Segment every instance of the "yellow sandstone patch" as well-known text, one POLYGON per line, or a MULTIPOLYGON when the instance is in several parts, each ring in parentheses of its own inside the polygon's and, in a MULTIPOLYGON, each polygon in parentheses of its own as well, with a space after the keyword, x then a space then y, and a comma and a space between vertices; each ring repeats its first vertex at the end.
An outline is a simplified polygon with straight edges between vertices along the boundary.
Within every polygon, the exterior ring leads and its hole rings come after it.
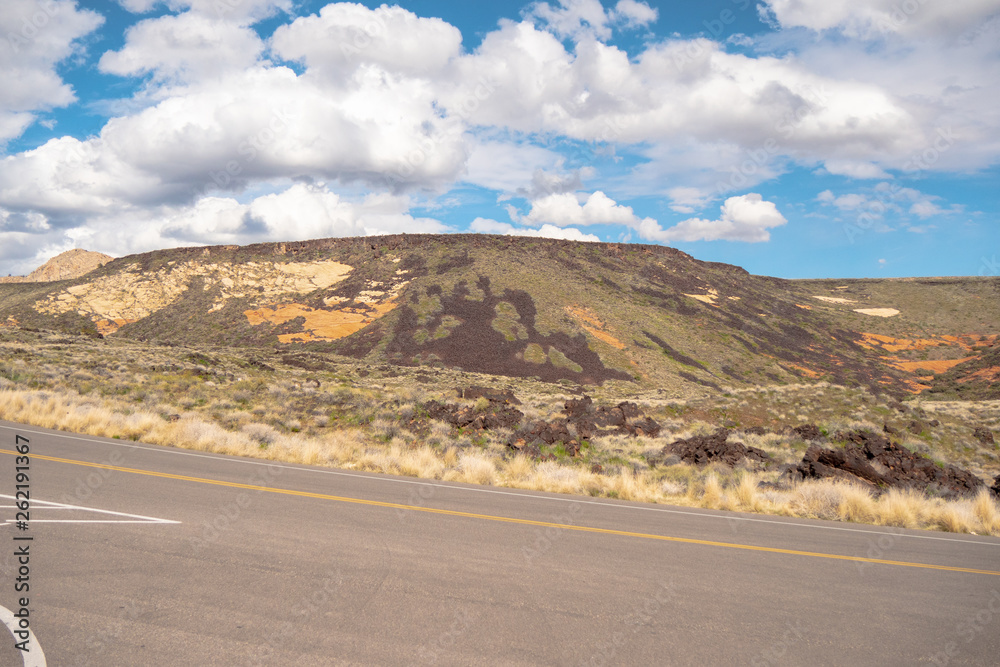
POLYGON ((242 264, 189 261, 159 269, 154 272, 143 272, 137 268, 97 279, 91 282, 74 286, 34 303, 37 312, 56 315, 73 311, 91 319, 103 334, 114 333, 123 324, 140 320, 176 302, 195 278, 201 278, 205 290, 220 287, 221 295, 208 311, 212 313, 223 308, 228 300, 235 298, 271 299, 288 294, 304 294, 340 283, 351 271, 353 267, 332 261, 304 262, 297 263, 253 262, 242 264))
POLYGON ((715 306, 718 295, 718 291, 714 289, 709 289, 707 294, 683 294, 687 296, 707 304, 715 306))
POLYGON ((839 297, 817 296, 812 297, 816 299, 824 302, 841 304, 856 303, 856 301, 844 298, 839 297))
POLYGON ((854 309, 854 312, 872 316, 885 317, 892 317, 901 313, 898 310, 890 308, 869 308, 867 309, 854 309))

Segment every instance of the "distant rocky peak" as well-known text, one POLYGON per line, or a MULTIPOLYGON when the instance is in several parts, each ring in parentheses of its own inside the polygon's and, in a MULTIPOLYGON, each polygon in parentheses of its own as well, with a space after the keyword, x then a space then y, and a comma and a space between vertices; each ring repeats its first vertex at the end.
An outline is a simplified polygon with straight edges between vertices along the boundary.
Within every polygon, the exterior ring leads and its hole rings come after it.
POLYGON ((102 253, 80 249, 73 249, 64 252, 50 259, 44 264, 26 276, 0 278, 0 282, 49 282, 72 279, 82 276, 114 259, 110 256, 102 253))

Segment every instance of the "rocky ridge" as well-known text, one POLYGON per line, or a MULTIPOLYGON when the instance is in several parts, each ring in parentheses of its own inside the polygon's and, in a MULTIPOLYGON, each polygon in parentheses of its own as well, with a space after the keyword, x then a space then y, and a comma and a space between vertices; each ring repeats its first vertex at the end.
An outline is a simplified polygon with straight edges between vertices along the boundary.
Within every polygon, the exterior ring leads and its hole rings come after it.
POLYGON ((78 278, 106 264, 115 258, 102 253, 78 249, 74 249, 62 253, 52 258, 26 276, 16 276, 0 277, 0 283, 24 283, 51 282, 78 278))
POLYGON ((970 395, 995 392, 997 323, 1000 319, 1000 280, 971 278, 910 281, 792 281, 752 275, 736 266, 701 261, 670 247, 458 234, 325 239, 288 243, 168 249, 119 258, 69 282, 0 285, 0 326, 120 338, 157 343, 288 349, 287 355, 354 359, 362 363, 443 369, 577 386, 596 385, 656 387, 678 396, 698 396, 740 387, 819 382, 866 388, 895 397, 939 387, 933 374, 948 366, 955 379, 939 389, 970 395), (967 306, 945 319, 939 316, 943 305, 957 301, 967 306), (899 313, 890 318, 869 314, 891 308, 899 313), (918 339, 905 332, 924 331, 918 339))

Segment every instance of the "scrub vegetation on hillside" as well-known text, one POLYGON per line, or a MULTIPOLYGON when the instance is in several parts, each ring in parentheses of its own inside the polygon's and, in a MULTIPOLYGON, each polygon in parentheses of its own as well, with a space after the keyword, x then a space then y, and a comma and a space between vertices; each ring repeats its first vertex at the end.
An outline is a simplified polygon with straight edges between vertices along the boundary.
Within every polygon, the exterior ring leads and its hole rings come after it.
POLYGON ((1000 471, 1000 452, 992 438, 1000 433, 1000 401, 932 401, 913 396, 902 402, 864 387, 845 387, 824 382, 737 388, 724 387, 701 397, 676 397, 654 388, 624 391, 617 385, 586 387, 587 403, 581 386, 430 368, 369 364, 331 355, 321 369, 305 369, 302 358, 259 350, 163 345, 10 329, 0 329, 0 418, 73 432, 252 457, 436 479, 620 499, 972 533, 1000 535, 1000 506, 990 486, 1000 471), (859 433, 892 440, 902 453, 930 461, 941 470, 960 468, 983 482, 974 492, 956 495, 945 488, 889 487, 843 476, 823 479, 804 478, 801 471, 808 452, 862 451, 849 442, 859 433), (734 460, 694 451, 692 443, 707 443, 731 450, 763 453, 734 460), (626 424, 615 410, 636 413, 626 424))

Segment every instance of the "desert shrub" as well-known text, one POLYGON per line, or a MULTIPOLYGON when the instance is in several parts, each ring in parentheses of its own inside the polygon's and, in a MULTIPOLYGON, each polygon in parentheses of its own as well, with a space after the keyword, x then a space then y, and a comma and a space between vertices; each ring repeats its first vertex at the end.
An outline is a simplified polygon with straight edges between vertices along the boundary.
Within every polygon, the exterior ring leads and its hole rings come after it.
POLYGON ((243 432, 254 441, 258 443, 261 447, 266 447, 275 443, 279 437, 279 433, 270 426, 265 424, 257 423, 249 423, 242 427, 243 432))

